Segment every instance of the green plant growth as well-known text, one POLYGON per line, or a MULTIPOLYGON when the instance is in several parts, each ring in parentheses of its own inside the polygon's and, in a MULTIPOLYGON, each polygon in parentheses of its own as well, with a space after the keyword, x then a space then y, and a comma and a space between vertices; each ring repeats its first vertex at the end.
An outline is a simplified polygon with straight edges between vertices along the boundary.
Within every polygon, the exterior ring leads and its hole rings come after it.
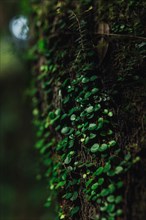
POLYGON ((78 2, 69 0, 63 1, 48 1, 44 0, 43 3, 33 3, 35 44, 33 48, 34 65, 33 72, 34 76, 32 93, 34 108, 33 112, 34 116, 34 123, 37 128, 37 139, 36 147, 40 152, 41 156, 41 160, 44 165, 45 175, 48 180, 48 186, 51 191, 50 197, 45 204, 49 206, 54 198, 57 198, 59 206, 57 219, 81 219, 86 220, 90 219, 109 220, 123 219, 127 214, 125 205, 126 203, 127 177, 130 173, 129 169, 139 160, 138 153, 140 148, 135 149, 132 145, 140 143, 140 138, 143 133, 141 122, 138 121, 141 134, 138 139, 138 142, 133 138, 134 132, 128 123, 132 123, 131 117, 134 118, 136 113, 129 101, 131 96, 129 84, 139 83, 142 78, 145 43, 138 39, 129 40, 128 35, 143 35, 143 25, 140 20, 143 15, 139 15, 138 8, 144 6, 144 1, 130 1, 128 4, 121 0, 113 3, 108 3, 104 1, 99 1, 83 0, 78 2), (106 36, 108 49, 101 63, 99 53, 95 46, 99 43, 101 36, 97 34, 98 25, 103 21, 110 25, 110 30, 116 37, 106 36), (117 39, 115 34, 123 34, 127 35, 127 39, 118 37, 117 39), (137 71, 142 72, 138 76, 137 71))

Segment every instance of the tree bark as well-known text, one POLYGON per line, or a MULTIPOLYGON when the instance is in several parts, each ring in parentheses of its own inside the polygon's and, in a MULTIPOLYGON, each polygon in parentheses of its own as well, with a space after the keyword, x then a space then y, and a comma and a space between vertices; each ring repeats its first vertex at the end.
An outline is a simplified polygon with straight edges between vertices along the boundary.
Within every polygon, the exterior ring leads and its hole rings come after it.
POLYGON ((145 31, 146 23, 144 17, 145 2, 132 0, 128 4, 121 0, 112 2, 100 1, 88 1, 84 0, 79 2, 65 1, 44 1, 33 4, 34 34, 33 61, 34 95, 34 122, 38 128, 38 140, 36 147, 40 150, 46 169, 46 175, 49 179, 48 183, 53 195, 57 195, 59 206, 58 213, 59 219, 76 219, 87 220, 91 219, 110 220, 144 220, 146 216, 146 150, 144 133, 146 124, 145 117, 145 98, 146 94, 145 65, 145 31))

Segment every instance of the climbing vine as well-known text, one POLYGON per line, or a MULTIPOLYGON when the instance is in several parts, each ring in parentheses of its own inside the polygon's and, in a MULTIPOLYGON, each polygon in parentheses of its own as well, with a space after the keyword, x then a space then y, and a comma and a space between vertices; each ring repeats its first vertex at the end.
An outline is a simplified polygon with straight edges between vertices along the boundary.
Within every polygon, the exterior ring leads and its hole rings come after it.
POLYGON ((59 206, 57 211, 58 215, 57 219, 109 220, 122 219, 127 215, 126 206, 128 177, 130 168, 140 160, 138 153, 140 150, 140 138, 136 140, 138 132, 134 137, 135 127, 136 123, 139 123, 139 131, 143 136, 143 129, 142 122, 144 114, 133 122, 133 130, 130 128, 131 122, 137 112, 135 109, 131 110, 130 98, 135 96, 128 96, 131 92, 131 84, 139 83, 143 76, 143 63, 145 58, 144 51, 146 44, 138 39, 132 41, 128 40, 128 34, 140 35, 144 34, 143 26, 138 19, 142 19, 143 13, 139 11, 139 7, 142 7, 143 1, 136 1, 132 0, 127 4, 121 0, 114 3, 107 3, 103 1, 99 1, 83 0, 79 2, 67 1, 47 1, 45 0, 40 3, 34 3, 33 7, 35 43, 30 52, 32 54, 34 62, 33 75, 33 86, 32 90, 34 110, 33 109, 34 123, 37 128, 37 139, 36 148, 40 151, 42 163, 44 164, 45 173, 50 191, 50 195, 46 202, 46 206, 50 206, 52 200, 57 199, 59 206), (127 34, 127 39, 104 37, 104 41, 101 41, 102 36, 98 33, 98 28, 102 22, 106 27, 110 27, 111 32, 117 34, 127 34), (132 16, 134 16, 135 24, 133 23, 132 16), (100 42, 104 42, 104 44, 99 45, 100 42), (123 4, 120 10, 119 5, 123 4), (133 147, 135 144, 137 148, 133 147))

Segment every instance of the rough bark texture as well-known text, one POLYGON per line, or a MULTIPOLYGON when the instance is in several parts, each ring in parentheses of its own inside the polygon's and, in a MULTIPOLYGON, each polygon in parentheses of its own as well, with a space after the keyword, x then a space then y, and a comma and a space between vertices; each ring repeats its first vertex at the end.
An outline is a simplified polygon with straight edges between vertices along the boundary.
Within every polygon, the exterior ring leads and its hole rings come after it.
POLYGON ((48 183, 51 190, 51 196, 48 203, 57 194, 59 204, 58 219, 76 219, 87 220, 91 219, 112 220, 144 220, 146 216, 146 143, 144 135, 146 122, 145 115, 146 82, 145 77, 146 46, 145 31, 146 23, 145 18, 144 1, 137 1, 133 0, 128 3, 122 0, 109 2, 105 1, 81 1, 77 2, 67 1, 48 1, 44 0, 39 3, 34 3, 33 10, 35 44, 33 48, 34 66, 34 121, 38 129, 37 135, 38 139, 36 146, 40 150, 46 169, 46 175, 49 179, 48 183))

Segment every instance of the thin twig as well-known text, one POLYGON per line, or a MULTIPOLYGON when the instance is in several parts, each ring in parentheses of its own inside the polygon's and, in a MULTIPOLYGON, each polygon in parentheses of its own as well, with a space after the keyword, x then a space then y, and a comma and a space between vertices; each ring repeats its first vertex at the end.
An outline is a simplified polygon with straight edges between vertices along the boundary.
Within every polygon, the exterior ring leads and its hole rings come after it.
POLYGON ((72 13, 74 16, 78 24, 78 28, 81 40, 81 46, 83 51, 84 51, 84 47, 83 40, 82 32, 80 22, 77 16, 74 12, 73 10, 72 13))
MULTIPOLYGON (((110 36, 116 38, 125 38, 134 40, 138 40, 141 41, 146 42, 146 37, 136 36, 138 35, 133 35, 119 34, 111 34, 113 33, 109 34, 104 34, 96 33, 93 35, 99 36, 97 35, 102 36, 108 36, 106 37, 110 36)), ((70 35, 74 35, 77 33, 69 32, 57 32, 55 33, 50 35, 49 38, 51 38, 61 35, 59 34, 70 35)))
POLYGON ((136 36, 138 35, 133 35, 119 34, 111 34, 113 33, 109 34, 103 34, 97 33, 94 35, 108 36, 112 36, 116 38, 125 38, 129 39, 127 38, 135 40, 140 40, 146 42, 146 37, 136 36))

